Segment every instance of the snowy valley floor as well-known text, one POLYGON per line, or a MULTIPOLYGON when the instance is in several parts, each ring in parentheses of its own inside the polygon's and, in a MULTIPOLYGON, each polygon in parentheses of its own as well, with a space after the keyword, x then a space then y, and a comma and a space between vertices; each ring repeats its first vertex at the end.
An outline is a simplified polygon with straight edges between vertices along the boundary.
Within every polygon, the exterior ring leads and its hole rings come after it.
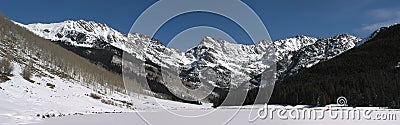
POLYGON ((21 67, 15 64, 14 76, 10 76, 8 81, 0 83, 0 125, 28 124, 37 125, 90 125, 94 124, 99 125, 107 124, 120 125, 144 124, 148 123, 155 124, 222 124, 227 122, 230 124, 290 124, 353 124, 400 124, 400 110, 389 109, 374 107, 359 108, 345 107, 327 107, 307 108, 307 106, 268 106, 266 112, 275 111, 270 113, 266 119, 258 119, 254 122, 249 122, 258 117, 259 109, 266 109, 263 105, 240 107, 221 107, 217 109, 212 109, 210 104, 200 105, 195 105, 157 99, 152 97, 138 95, 130 97, 116 92, 102 95, 97 93, 102 98, 96 99, 90 96, 94 91, 81 85, 76 81, 69 81, 48 73, 49 76, 45 77, 34 76, 32 79, 34 83, 24 80, 21 76, 21 67), (349 110, 370 111, 369 118, 361 115, 359 119, 332 119, 328 110, 349 110), (293 119, 292 115, 295 116, 303 111, 325 111, 322 120, 317 116, 310 115, 312 119, 308 119, 308 115, 302 118, 300 114, 298 119, 293 119), (385 118, 392 118, 384 120, 377 115, 386 115, 385 118))
MULTIPOLYGON (((150 118, 146 118, 147 122, 146 122, 140 117, 135 113, 111 114, 101 114, 78 116, 69 116, 61 118, 57 118, 45 120, 39 123, 33 124, 31 125, 111 125, 142 125, 146 124, 159 125, 167 125, 171 124, 180 125, 216 125, 225 124, 228 119, 221 119, 217 120, 204 118, 205 119, 193 119, 191 118, 177 119, 169 117, 169 116, 173 115, 168 112, 162 111, 164 112, 150 113, 141 113, 141 115, 145 114, 154 116, 150 118), (162 115, 164 117, 158 117, 162 115)), ((250 111, 246 110, 238 113, 232 120, 228 121, 228 125, 244 125, 248 124, 261 125, 317 125, 398 125, 400 122, 397 120, 386 121, 374 120, 333 120, 329 119, 323 120, 290 120, 272 119, 258 120, 254 122, 249 122, 248 118, 248 114, 250 111)), ((225 114, 233 113, 236 111, 228 110, 223 113, 219 113, 219 117, 223 118, 225 114)), ((187 111, 181 111, 178 113, 187 113, 187 111)))
POLYGON ((34 76, 31 78, 34 82, 32 83, 22 78, 21 74, 22 68, 18 65, 14 65, 15 67, 12 73, 14 75, 9 77, 10 80, 0 83, 0 125, 24 124, 37 123, 50 118, 70 116, 78 116, 91 114, 114 113, 140 112, 147 111, 154 111, 161 110, 160 104, 165 108, 174 110, 185 109, 193 110, 198 109, 210 108, 210 106, 204 106, 185 104, 169 101, 156 99, 152 97, 136 95, 131 98, 120 93, 114 92, 106 94, 99 94, 94 91, 79 84, 79 82, 66 80, 44 71, 49 76, 34 76), (93 93, 102 98, 100 99, 96 99, 90 96, 93 93), (132 105, 128 103, 132 101, 132 105))

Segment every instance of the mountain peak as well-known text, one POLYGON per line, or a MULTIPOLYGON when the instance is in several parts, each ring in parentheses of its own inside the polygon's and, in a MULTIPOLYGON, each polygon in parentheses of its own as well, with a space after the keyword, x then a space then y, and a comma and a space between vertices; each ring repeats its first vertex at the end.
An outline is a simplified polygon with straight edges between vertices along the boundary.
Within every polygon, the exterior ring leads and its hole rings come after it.
POLYGON ((295 38, 302 39, 304 39, 315 38, 310 36, 304 35, 296 35, 295 38))
POLYGON ((314 44, 318 39, 313 37, 307 36, 295 36, 297 37, 283 39, 281 40, 275 41, 274 44, 278 49, 279 50, 283 50, 296 51, 306 46, 314 44))
POLYGON ((330 38, 352 38, 356 37, 356 36, 349 34, 345 33, 347 34, 339 34, 335 36, 334 36, 330 38))
POLYGON ((205 36, 201 42, 209 43, 210 42, 216 42, 216 41, 213 37, 209 36, 205 36))
POLYGON ((387 27, 382 27, 373 32, 368 39, 369 39, 369 40, 374 38, 377 37, 381 37, 381 35, 386 35, 384 36, 388 35, 392 35, 390 34, 388 34, 384 32, 396 31, 400 31, 400 24, 394 23, 396 24, 391 25, 387 27))
POLYGON ((97 23, 93 21, 77 20, 78 21, 70 20, 65 21, 57 23, 43 24, 39 23, 26 25, 20 24, 22 26, 33 32, 37 35, 46 39, 49 39, 53 41, 58 41, 65 42, 71 45, 79 47, 89 47, 87 48, 99 47, 99 44, 104 43, 109 43, 114 45, 120 48, 128 39, 121 33, 109 27, 105 24, 97 23))
POLYGON ((104 24, 98 23, 94 21, 90 21, 81 19, 77 20, 68 20, 61 22, 64 23, 84 23, 97 24, 106 25, 104 24))
POLYGON ((339 42, 341 42, 343 44, 350 44, 350 46, 358 46, 363 43, 362 39, 358 37, 354 36, 350 34, 341 34, 328 38, 329 39, 339 42))
POLYGON ((224 40, 218 39, 216 39, 210 36, 205 36, 198 45, 199 46, 214 46, 223 44, 227 42, 229 42, 224 40))

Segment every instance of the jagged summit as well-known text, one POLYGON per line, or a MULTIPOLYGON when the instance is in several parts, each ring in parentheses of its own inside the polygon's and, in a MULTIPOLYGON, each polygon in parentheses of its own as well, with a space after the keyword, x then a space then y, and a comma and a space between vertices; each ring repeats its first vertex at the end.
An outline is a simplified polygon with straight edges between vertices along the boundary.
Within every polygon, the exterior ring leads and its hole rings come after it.
POLYGON ((318 39, 313 37, 305 36, 297 36, 293 38, 289 38, 280 40, 274 42, 274 44, 278 49, 278 51, 297 51, 302 48, 306 46, 314 44, 318 39))
POLYGON ((99 47, 103 47, 102 43, 103 44, 108 43, 118 48, 127 42, 126 36, 115 30, 109 27, 105 24, 102 24, 91 21, 77 20, 79 21, 68 20, 63 22, 58 23, 44 24, 40 23, 32 24, 27 25, 19 24, 33 32, 39 36, 54 41, 59 41, 64 42, 68 44, 80 47, 86 47, 90 48, 99 47))

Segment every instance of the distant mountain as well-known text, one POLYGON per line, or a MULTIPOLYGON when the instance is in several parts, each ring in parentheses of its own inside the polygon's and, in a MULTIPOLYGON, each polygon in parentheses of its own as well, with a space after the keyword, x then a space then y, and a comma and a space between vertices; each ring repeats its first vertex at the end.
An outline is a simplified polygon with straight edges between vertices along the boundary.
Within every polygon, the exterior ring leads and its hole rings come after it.
POLYGON ((42 23, 26 25, 18 24, 27 28, 34 33, 41 37, 54 41, 61 41, 67 44, 79 47, 95 48, 106 47, 107 43, 115 47, 122 49, 123 44, 127 42, 127 37, 115 30, 111 28, 104 24, 96 23, 92 21, 87 22, 83 20, 74 21, 68 20, 63 22, 58 23, 46 24, 40 24, 42 23))
POLYGON ((241 87, 250 88, 260 86, 260 77, 267 67, 271 66, 262 61, 270 57, 263 56, 269 50, 276 50, 276 56, 277 78, 282 80, 289 76, 293 75, 304 69, 309 68, 320 62, 328 60, 342 53, 355 47, 362 40, 352 35, 344 34, 328 38, 316 38, 305 36, 299 36, 272 42, 264 40, 254 45, 249 45, 235 44, 224 40, 220 40, 209 37, 205 37, 200 44, 184 52, 174 49, 166 47, 157 40, 148 36, 136 33, 124 35, 104 24, 80 20, 78 21, 65 21, 60 23, 44 24, 33 24, 25 25, 17 23, 41 37, 54 41, 64 47, 90 60, 95 63, 115 72, 122 73, 121 68, 122 53, 125 52, 130 54, 137 59, 145 63, 146 70, 147 74, 137 73, 140 76, 146 76, 146 79, 164 86, 169 89, 155 90, 165 93, 169 93, 166 91, 172 91, 181 92, 168 83, 169 81, 162 80, 161 72, 161 68, 169 69, 177 74, 186 86, 196 88, 200 86, 205 82, 210 85, 219 88, 224 89, 232 87, 237 88, 241 87), (207 72, 211 71, 213 75, 209 74, 207 75, 216 77, 203 78, 205 70, 207 72), (210 79, 207 81, 202 81, 202 79, 210 79))
MULTIPOLYGON (((271 99, 271 104, 289 104, 293 105, 304 104, 308 104, 320 106, 336 103, 338 97, 343 96, 347 98, 349 106, 378 106, 396 108, 400 108, 400 98, 398 97, 400 88, 400 75, 399 68, 400 54, 400 25, 393 25, 393 26, 382 28, 374 32, 363 44, 336 57, 324 62, 319 63, 312 67, 301 71, 297 74, 289 77, 276 84, 273 95, 271 99)), ((352 44, 347 44, 347 46, 355 46, 352 44)))
POLYGON ((278 49, 278 68, 280 75, 279 74, 281 80, 289 76, 296 74, 303 69, 309 68, 320 62, 328 60, 334 58, 342 53, 355 47, 361 40, 360 38, 347 34, 343 34, 335 36, 328 38, 324 38, 318 39, 310 37, 304 36, 299 36, 295 38, 291 38, 274 42, 275 45, 278 49))

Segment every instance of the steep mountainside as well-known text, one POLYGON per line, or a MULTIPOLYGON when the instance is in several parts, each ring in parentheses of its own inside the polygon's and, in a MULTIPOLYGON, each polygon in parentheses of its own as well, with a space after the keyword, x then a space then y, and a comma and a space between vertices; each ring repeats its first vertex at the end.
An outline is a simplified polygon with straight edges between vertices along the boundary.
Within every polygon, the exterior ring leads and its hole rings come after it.
MULTIPOLYGON (((127 40, 125 36, 117 31, 111 28, 104 24, 101 24, 90 21, 89 22, 81 20, 75 21, 68 20, 60 23, 44 24, 34 24, 26 25, 26 27, 39 36, 48 39, 55 41, 62 41, 66 43, 74 46, 83 47, 94 48, 107 47, 108 43, 117 48, 123 49, 121 44, 124 44, 127 40)), ((21 25, 23 24, 18 24, 21 25)))
POLYGON ((0 14, 0 124, 10 125, 19 124, 32 124, 48 118, 87 114, 108 113, 116 113, 140 111, 150 111, 168 108, 176 110, 181 108, 188 109, 204 109, 211 106, 192 105, 157 99, 147 96, 134 93, 127 94, 122 82, 122 78, 119 74, 113 73, 101 67, 91 63, 87 60, 57 45, 50 41, 37 36, 24 28, 15 24, 0 14), (129 94, 136 97, 131 99, 129 94))
POLYGON ((308 69, 301 71, 296 75, 290 77, 278 83, 275 87, 274 93, 271 99, 271 103, 276 104, 303 104, 322 105, 335 103, 337 98, 341 96, 346 97, 350 106, 387 106, 399 109, 400 105, 399 91, 400 87, 400 75, 399 68, 395 68, 400 60, 400 25, 393 25, 393 26, 379 29, 362 45, 325 62, 320 63, 308 69))
POLYGON ((299 46, 290 48, 284 48, 289 46, 285 44, 281 45, 282 40, 276 42, 273 44, 277 45, 278 51, 278 58, 282 58, 278 60, 278 69, 279 77, 281 80, 289 76, 296 74, 303 69, 309 68, 322 61, 326 61, 339 55, 344 52, 353 48, 361 41, 361 39, 351 35, 347 34, 343 34, 335 36, 329 38, 315 39, 311 39, 308 37, 297 37, 298 39, 294 41, 290 39, 287 39, 286 42, 290 47, 290 44, 296 44, 300 40, 303 46, 299 46))

